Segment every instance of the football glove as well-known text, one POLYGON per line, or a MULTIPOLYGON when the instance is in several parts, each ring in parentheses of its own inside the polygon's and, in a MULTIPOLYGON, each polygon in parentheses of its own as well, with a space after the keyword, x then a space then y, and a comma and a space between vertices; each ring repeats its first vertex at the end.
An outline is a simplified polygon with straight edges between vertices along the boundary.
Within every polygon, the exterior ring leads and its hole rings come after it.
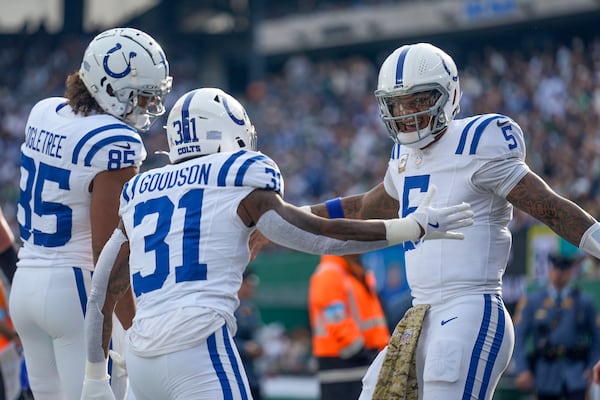
POLYGON ((464 234, 453 230, 472 225, 474 222, 473 218, 474 214, 469 204, 464 202, 461 204, 447 207, 437 208, 431 207, 431 203, 437 189, 435 185, 431 185, 425 196, 416 211, 406 216, 415 220, 423 229, 425 233, 420 240, 449 239, 455 239, 460 240, 464 239, 464 234))
POLYGON ((86 360, 85 373, 82 392, 81 396, 81 400, 116 400, 110 385, 110 375, 107 374, 107 360, 100 362, 90 362, 86 360))

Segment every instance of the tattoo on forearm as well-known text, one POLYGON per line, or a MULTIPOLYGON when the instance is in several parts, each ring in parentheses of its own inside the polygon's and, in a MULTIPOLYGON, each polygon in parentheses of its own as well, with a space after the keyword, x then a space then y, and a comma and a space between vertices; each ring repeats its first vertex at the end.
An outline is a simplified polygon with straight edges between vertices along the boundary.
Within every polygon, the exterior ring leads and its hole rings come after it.
POLYGON ((537 177, 526 176, 511 192, 507 199, 516 207, 529 214, 552 229, 553 231, 575 245, 578 245, 583 234, 591 224, 595 222, 591 216, 572 201, 558 195, 537 177))
POLYGON ((106 294, 105 303, 103 309, 103 316, 104 314, 103 324, 102 343, 105 350, 105 355, 108 355, 107 351, 112 334, 112 318, 116 304, 130 286, 129 270, 127 262, 129 260, 125 260, 112 272, 106 294))

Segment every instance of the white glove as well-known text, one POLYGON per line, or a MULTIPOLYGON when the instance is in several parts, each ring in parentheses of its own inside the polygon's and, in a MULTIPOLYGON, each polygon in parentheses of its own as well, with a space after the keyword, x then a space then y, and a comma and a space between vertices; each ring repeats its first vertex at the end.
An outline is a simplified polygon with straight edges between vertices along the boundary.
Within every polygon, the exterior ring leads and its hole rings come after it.
POLYGON ((113 392, 110 386, 110 377, 107 373, 107 360, 103 360, 105 361, 92 363, 93 362, 86 361, 85 371, 85 375, 81 397, 81 400, 115 400, 113 392))
POLYGON ((115 351, 113 350, 109 350, 109 354, 112 361, 112 376, 115 377, 115 376, 120 377, 127 376, 127 372, 125 358, 115 351))
POLYGON ((111 383, 110 385, 116 400, 122 400, 127 398, 128 386, 128 375, 126 367, 125 358, 120 355, 120 354, 113 350, 109 350, 109 355, 112 360, 112 364, 111 383))
POLYGON ((82 391, 81 400, 116 400, 112 390, 109 382, 110 378, 108 377, 105 379, 95 379, 85 378, 82 391))
POLYGON ((440 208, 434 208, 430 206, 433 197, 436 191, 436 186, 432 184, 416 211, 406 216, 413 219, 422 227, 425 232, 421 240, 448 239, 456 239, 460 240, 464 239, 464 234, 452 230, 472 225, 474 221, 473 218, 474 214, 469 204, 464 202, 458 205, 440 208))

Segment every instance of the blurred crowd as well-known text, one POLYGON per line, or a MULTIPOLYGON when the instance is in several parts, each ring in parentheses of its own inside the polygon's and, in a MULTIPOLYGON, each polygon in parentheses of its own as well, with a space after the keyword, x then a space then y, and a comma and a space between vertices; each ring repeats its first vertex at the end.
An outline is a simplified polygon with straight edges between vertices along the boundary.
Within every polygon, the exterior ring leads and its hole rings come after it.
POLYGON ((302 15, 350 9, 359 9, 378 5, 398 3, 398 0, 282 0, 275 2, 271 2, 264 10, 265 18, 279 18, 294 15, 302 15))
MULTIPOLYGON (((377 61, 360 55, 323 61, 297 55, 289 58, 279 70, 268 72, 262 80, 249 83, 244 93, 231 93, 242 100, 259 134, 259 148, 275 160, 284 174, 286 200, 299 205, 316 203, 326 199, 365 191, 381 180, 384 175, 392 144, 380 119, 373 94, 378 70, 377 61)), ((486 47, 458 57, 463 100, 461 114, 502 113, 514 118, 523 129, 527 143, 528 164, 562 194, 576 202, 596 216, 600 218, 600 37, 591 40, 573 39, 567 43, 554 42, 535 50, 486 47)), ((0 48, 0 139, 0 204, 13 229, 17 232, 16 213, 17 209, 20 147, 29 110, 36 101, 44 97, 63 95, 65 75, 76 69, 88 38, 51 36, 40 34, 6 42, 0 48)), ((315 367, 310 355, 310 332, 302 329, 286 334, 276 324, 263 332, 278 351, 266 355, 267 365, 277 365, 277 370, 264 372, 312 373, 315 367)), ((174 78, 174 93, 169 96, 168 107, 183 93, 199 85, 196 78, 202 65, 191 56, 165 43, 174 78)), ((167 158, 153 153, 167 148, 160 120, 144 138, 149 156, 143 170, 167 163, 167 158)), ((517 218, 515 224, 528 224, 517 218)))
MULTIPOLYGON (((263 80, 249 83, 244 93, 232 93, 242 99, 259 134, 259 148, 278 163, 284 175, 286 200, 296 204, 310 204, 327 198, 364 191, 380 181, 384 173, 392 144, 380 120, 373 94, 378 70, 375 61, 361 55, 315 62, 306 56, 291 56, 279 71, 267 73, 263 80)), ((528 147, 527 154, 529 165, 559 191, 600 217, 600 37, 587 41, 575 38, 568 44, 554 43, 533 51, 514 49, 508 51, 487 47, 458 58, 463 95, 461 115, 492 112, 503 113, 515 119, 523 128, 528 147)), ((18 172, 19 151, 29 110, 36 100, 49 95, 63 95, 65 74, 75 69, 87 39, 40 35, 28 37, 0 49, 0 125, 0 204, 14 227, 18 194, 18 172)), ((178 57, 177 51, 166 44, 165 48, 170 56, 175 92, 169 98, 169 103, 183 93, 199 84, 195 79, 201 66, 190 57, 178 57)), ((167 158, 153 153, 167 147, 160 122, 145 137, 149 156, 144 169, 167 163, 167 158)))

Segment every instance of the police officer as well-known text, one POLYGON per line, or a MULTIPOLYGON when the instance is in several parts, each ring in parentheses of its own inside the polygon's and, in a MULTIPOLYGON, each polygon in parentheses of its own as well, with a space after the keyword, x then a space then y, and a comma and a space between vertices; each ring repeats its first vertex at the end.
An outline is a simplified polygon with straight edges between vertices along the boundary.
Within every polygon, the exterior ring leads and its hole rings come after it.
POLYGON ((518 306, 515 321, 515 342, 514 357, 516 378, 514 383, 523 391, 535 391, 539 400, 557 399, 584 400, 587 389, 591 381, 591 372, 594 365, 600 358, 600 327, 598 326, 595 306, 591 297, 581 292, 573 283, 573 275, 581 258, 554 253, 549 256, 548 285, 521 299, 518 306))

